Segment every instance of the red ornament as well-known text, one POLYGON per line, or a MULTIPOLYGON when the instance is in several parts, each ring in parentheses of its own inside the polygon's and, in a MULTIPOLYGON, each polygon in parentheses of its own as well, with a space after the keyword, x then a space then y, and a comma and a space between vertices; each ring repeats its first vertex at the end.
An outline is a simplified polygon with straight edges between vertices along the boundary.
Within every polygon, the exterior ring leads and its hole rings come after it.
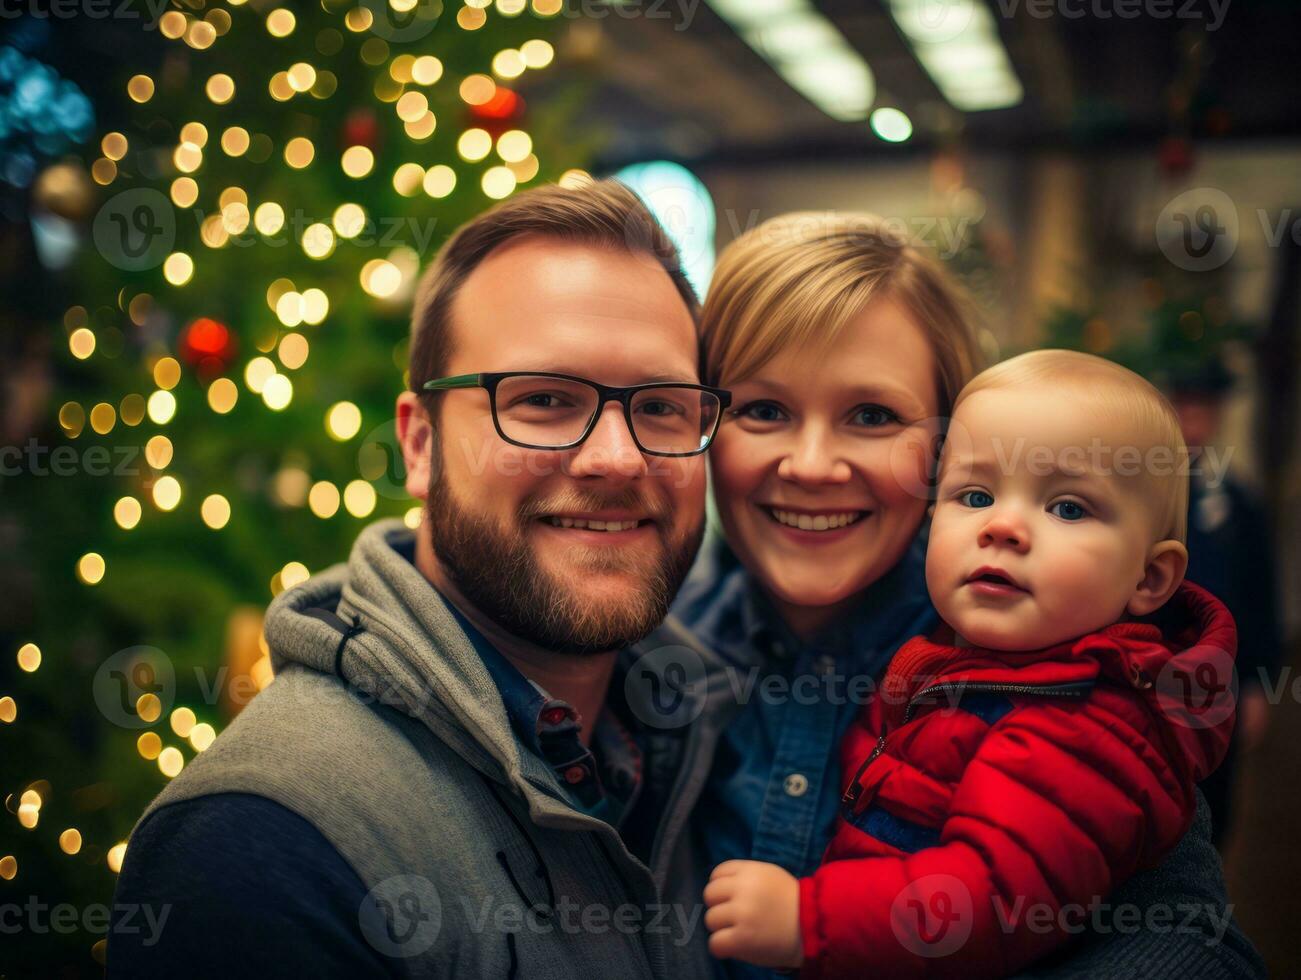
POLYGON ((349 113, 342 128, 342 140, 345 147, 357 145, 363 146, 374 151, 378 149, 379 137, 379 127, 374 111, 369 108, 358 108, 349 113))
POLYGON ((184 359, 195 368, 201 379, 209 380, 225 372, 236 352, 235 338, 225 325, 213 319, 205 317, 194 321, 183 331, 178 349, 184 359))
POLYGON ((514 92, 502 86, 498 86, 493 96, 488 102, 471 107, 471 115, 483 120, 508 120, 516 117, 523 111, 524 105, 523 99, 514 92))

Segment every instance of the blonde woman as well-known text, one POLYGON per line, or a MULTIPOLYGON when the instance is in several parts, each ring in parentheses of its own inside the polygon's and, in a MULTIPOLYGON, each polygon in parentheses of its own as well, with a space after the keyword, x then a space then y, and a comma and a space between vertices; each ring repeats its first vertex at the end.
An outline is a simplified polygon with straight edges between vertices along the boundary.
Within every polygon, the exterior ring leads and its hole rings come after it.
MULTIPOLYGON (((926 522, 936 445, 956 395, 982 363, 969 303, 941 265, 867 215, 795 213, 771 220, 740 237, 722 254, 703 313, 705 381, 731 390, 733 400, 711 450, 710 471, 717 521, 673 611, 729 664, 739 702, 721 740, 697 816, 697 829, 712 867, 733 858, 770 862, 798 877, 812 873, 830 839, 843 784, 836 747, 901 643, 937 625, 924 580, 926 522)), ((1133 879, 1110 899, 1143 910, 1184 906, 1195 911, 1188 930, 1120 928, 1108 915, 1055 971, 1040 976, 1169 975, 1191 965, 1195 976, 1263 976, 1257 955, 1226 914, 1222 878, 1201 799, 1194 828, 1161 868, 1133 879)), ((721 968, 734 977, 771 975, 758 968, 724 958, 721 968)))

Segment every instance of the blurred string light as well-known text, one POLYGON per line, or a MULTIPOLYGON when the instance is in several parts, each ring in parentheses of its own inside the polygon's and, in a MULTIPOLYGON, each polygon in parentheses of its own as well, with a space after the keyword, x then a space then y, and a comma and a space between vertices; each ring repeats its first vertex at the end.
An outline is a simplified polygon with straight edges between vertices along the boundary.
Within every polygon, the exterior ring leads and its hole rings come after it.
MULTIPOLYGON (((711 279, 715 260, 714 240, 716 223, 715 206, 707 189, 697 177, 681 165, 666 161, 654 161, 627 166, 613 175, 627 185, 642 199, 664 228, 678 249, 685 273, 699 296, 704 295, 711 279)), ((560 180, 563 186, 567 180, 580 182, 589 176, 571 171, 560 180)))
POLYGON ((913 130, 912 122, 906 114, 897 108, 887 107, 881 107, 873 111, 870 118, 870 124, 873 131, 883 140, 894 143, 901 143, 906 141, 911 137, 913 130))
MULTIPOLYGON (((18 188, 31 185, 42 159, 59 155, 90 138, 94 128, 94 113, 90 102, 77 85, 61 76, 51 67, 24 55, 11 45, 0 46, 0 180, 18 188)), ((125 154, 125 139, 120 147, 125 154)))
POLYGON ((707 0, 708 4, 792 87, 832 118, 849 122, 866 120, 875 95, 874 76, 868 64, 832 22, 814 8, 810 0, 707 0))
POLYGON ((1019 104, 1024 93, 998 32, 996 24, 984 0, 946 0, 942 4, 931 0, 888 0, 887 7, 897 26, 912 48, 915 55, 947 100, 960 111, 981 111, 1005 108, 1019 104))

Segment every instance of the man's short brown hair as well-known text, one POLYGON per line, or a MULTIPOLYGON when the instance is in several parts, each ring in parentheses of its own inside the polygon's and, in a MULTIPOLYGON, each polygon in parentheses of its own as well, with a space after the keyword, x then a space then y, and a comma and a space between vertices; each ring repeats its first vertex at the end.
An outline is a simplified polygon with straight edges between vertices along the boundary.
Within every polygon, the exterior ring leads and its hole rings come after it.
POLYGON ((463 225, 444 244, 422 277, 414 302, 409 367, 409 388, 424 396, 423 383, 444 375, 453 350, 451 311, 457 291, 477 266, 496 248, 524 235, 539 235, 651 255, 669 275, 695 321, 699 320, 699 300, 682 270, 676 246, 639 197, 625 185, 615 180, 600 180, 573 187, 549 185, 528 190, 511 197, 463 225))

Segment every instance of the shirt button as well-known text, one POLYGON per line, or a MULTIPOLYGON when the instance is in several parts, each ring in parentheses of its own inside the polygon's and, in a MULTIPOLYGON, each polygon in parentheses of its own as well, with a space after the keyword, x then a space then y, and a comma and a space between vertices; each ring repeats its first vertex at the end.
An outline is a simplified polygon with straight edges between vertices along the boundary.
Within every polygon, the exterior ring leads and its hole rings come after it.
POLYGON ((564 777, 569 784, 576 784, 582 781, 586 778, 586 771, 584 767, 578 765, 574 765, 567 768, 564 773, 564 777))
POLYGON ((785 778, 784 783, 784 789, 787 794, 792 797, 800 797, 806 793, 809 784, 806 776, 800 773, 792 773, 785 778))

